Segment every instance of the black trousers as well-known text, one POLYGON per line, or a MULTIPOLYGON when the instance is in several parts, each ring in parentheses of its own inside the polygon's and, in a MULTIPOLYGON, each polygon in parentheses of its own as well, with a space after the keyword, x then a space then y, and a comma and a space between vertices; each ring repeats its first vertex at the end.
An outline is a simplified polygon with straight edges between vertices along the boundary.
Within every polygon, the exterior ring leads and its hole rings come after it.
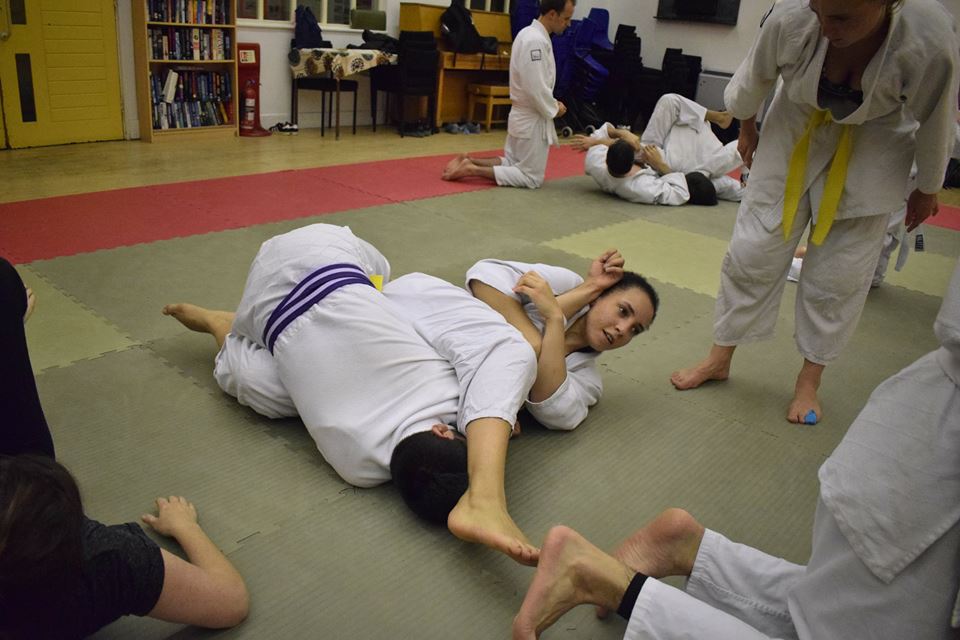
POLYGON ((26 309, 26 299, 24 285, 18 273, 8 261, 0 256, 0 455, 11 455, 29 453, 55 456, 53 441, 41 406, 30 362, 23 322, 23 315, 26 309))

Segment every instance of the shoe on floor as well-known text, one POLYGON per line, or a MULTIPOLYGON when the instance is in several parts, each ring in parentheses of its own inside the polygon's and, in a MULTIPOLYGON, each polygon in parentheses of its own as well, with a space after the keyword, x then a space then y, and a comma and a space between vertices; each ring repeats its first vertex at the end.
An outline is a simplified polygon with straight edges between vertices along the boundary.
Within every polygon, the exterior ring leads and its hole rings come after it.
POLYGON ((299 129, 297 124, 292 123, 288 122, 279 122, 274 125, 270 127, 270 131, 280 133, 290 134, 294 134, 298 133, 299 129))
POLYGON ((468 122, 461 126, 464 133, 477 134, 481 132, 481 127, 480 123, 476 122, 468 122))

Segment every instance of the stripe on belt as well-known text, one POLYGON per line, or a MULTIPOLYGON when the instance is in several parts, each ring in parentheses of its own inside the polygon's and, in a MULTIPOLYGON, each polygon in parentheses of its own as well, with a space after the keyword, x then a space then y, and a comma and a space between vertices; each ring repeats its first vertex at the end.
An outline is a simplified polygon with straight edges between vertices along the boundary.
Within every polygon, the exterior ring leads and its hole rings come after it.
POLYGON ((357 266, 349 263, 336 263, 319 268, 302 280, 281 302, 271 314, 267 322, 262 336, 264 342, 272 354, 276 340, 290 323, 332 292, 346 285, 355 284, 374 286, 365 272, 357 266))

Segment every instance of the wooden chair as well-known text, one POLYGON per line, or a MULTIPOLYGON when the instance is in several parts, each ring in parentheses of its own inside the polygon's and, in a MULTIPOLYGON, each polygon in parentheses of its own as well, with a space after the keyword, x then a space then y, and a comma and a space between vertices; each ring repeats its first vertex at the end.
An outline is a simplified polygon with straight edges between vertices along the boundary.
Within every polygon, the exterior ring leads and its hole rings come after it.
POLYGON ((485 113, 484 126, 488 133, 493 123, 506 123, 506 117, 493 121, 493 111, 496 106, 511 106, 512 102, 509 96, 509 86, 502 85, 476 84, 470 83, 467 88, 468 94, 468 111, 470 120, 474 117, 477 104, 485 106, 485 113))

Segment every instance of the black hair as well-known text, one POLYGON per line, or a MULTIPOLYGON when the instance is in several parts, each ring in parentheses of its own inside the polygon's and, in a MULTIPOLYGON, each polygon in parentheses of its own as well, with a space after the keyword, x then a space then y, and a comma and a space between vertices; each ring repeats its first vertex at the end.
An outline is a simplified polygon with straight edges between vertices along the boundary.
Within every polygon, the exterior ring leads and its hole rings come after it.
POLYGON ((83 559, 82 530, 84 518, 79 488, 68 470, 51 458, 37 455, 0 456, 0 600, 8 600, 15 595, 27 592, 39 592, 56 587, 63 587, 79 578, 83 559))
POLYGON ((623 177, 628 173, 634 164, 635 154, 635 149, 626 140, 618 139, 608 147, 606 158, 606 163, 609 173, 614 177, 623 177))
POLYGON ((576 4, 576 0, 540 0, 540 6, 539 11, 541 16, 545 15, 551 11, 554 11, 559 14, 562 14, 568 1, 575 6, 576 4))
POLYGON ((695 205, 715 206, 718 202, 716 190, 711 180, 699 172, 692 172, 685 175, 690 196, 688 202, 695 205))
POLYGON ((653 310, 653 314, 651 322, 655 319, 659 306, 659 297, 655 289, 645 277, 635 272, 629 271, 624 271, 622 278, 616 283, 605 290, 600 294, 599 299, 615 291, 634 288, 638 288, 645 292, 650 299, 653 310))
POLYGON ((435 524, 446 525, 448 516, 468 488, 467 451, 465 442, 459 439, 448 439, 439 437, 431 431, 425 431, 404 438, 393 451, 390 464, 391 476, 405 503, 417 516, 435 524))

